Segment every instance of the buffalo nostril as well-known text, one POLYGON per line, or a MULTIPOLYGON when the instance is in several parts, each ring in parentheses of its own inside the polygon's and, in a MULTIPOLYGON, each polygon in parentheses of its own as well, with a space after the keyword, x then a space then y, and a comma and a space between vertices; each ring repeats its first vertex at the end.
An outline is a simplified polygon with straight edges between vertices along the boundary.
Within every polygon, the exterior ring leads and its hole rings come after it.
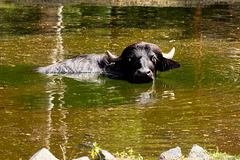
POLYGON ((138 75, 150 75, 151 74, 151 70, 137 70, 136 73, 138 75))
POLYGON ((138 75, 141 75, 142 73, 139 69, 137 72, 138 75))

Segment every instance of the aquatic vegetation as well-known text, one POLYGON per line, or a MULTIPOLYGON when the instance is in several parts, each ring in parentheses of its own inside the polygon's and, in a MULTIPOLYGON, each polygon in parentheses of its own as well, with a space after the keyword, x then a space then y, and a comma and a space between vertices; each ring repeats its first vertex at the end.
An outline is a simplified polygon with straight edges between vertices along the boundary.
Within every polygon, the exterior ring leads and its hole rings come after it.
POLYGON ((140 154, 136 155, 133 154, 134 150, 133 152, 133 149, 128 150, 126 153, 125 151, 118 153, 120 152, 115 153, 114 155, 115 155, 117 159, 121 159, 134 160, 143 160, 143 158, 140 154))
POLYGON ((225 152, 221 152, 219 151, 219 147, 216 147, 216 151, 209 152, 210 158, 210 160, 235 160, 240 158, 240 155, 236 156, 231 156, 229 155, 225 152))
POLYGON ((91 150, 91 155, 94 160, 95 157, 99 157, 100 160, 104 160, 103 159, 100 153, 101 149, 95 141, 93 144, 93 146, 91 150))

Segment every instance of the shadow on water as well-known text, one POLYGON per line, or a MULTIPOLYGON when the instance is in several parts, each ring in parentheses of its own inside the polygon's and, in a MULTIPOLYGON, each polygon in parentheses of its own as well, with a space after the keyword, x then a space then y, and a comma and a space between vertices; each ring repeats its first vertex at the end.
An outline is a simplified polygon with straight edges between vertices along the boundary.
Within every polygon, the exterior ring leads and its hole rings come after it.
POLYGON ((192 4, 170 7, 148 7, 99 5, 75 3, 66 3, 58 4, 39 1, 25 5, 21 3, 0 3, 0 94, 0 133, 1 137, 0 155, 1 159, 28 158, 41 148, 46 147, 59 158, 75 158, 89 154, 88 150, 80 146, 80 143, 97 141, 104 148, 111 152, 122 151, 129 147, 143 155, 145 159, 156 159, 159 153, 173 147, 180 146, 185 154, 194 143, 209 149, 214 149, 218 146, 230 154, 239 154, 239 86, 239 54, 239 4, 234 2, 210 5, 198 5, 192 4), (37 67, 51 64, 78 54, 103 53, 107 50, 111 50, 115 54, 120 54, 125 47, 138 41, 145 41, 157 44, 164 51, 176 46, 176 53, 174 59, 181 64, 181 68, 167 72, 158 73, 156 80, 152 83, 142 84, 134 84, 119 80, 115 80, 94 74, 68 75, 47 75, 35 73, 32 69, 37 67))

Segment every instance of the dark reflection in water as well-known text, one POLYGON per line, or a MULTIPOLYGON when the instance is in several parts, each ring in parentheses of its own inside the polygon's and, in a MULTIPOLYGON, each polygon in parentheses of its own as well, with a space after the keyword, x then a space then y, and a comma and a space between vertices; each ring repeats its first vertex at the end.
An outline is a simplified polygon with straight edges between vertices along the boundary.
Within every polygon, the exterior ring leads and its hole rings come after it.
POLYGON ((79 108, 104 106, 108 106, 123 105, 135 103, 140 104, 144 104, 155 103, 159 101, 163 98, 169 98, 170 100, 174 100, 174 95, 173 91, 174 85, 172 86, 168 83, 161 80, 157 82, 144 84, 132 84, 125 81, 108 79, 102 76, 95 74, 83 74, 79 75, 53 75, 48 77, 51 81, 47 87, 49 87, 45 90, 52 90, 59 91, 64 94, 63 101, 69 105, 68 107, 75 107, 79 108))
POLYGON ((193 144, 198 144, 210 150, 215 149, 217 145, 221 150, 231 154, 239 154, 240 147, 239 104, 239 73, 240 69, 239 62, 240 49, 239 40, 240 34, 239 21, 239 4, 222 4, 199 7, 126 7, 114 6, 104 6, 76 4, 36 3, 27 5, 1 2, 0 7, 0 118, 1 123, 0 128, 0 155, 1 159, 12 159, 21 158, 26 159, 41 148, 46 147, 59 158, 75 158, 89 154, 89 150, 79 145, 88 142, 98 142, 101 147, 112 152, 127 150, 131 148, 138 153, 142 154, 145 159, 156 159, 161 152, 173 147, 180 146, 186 154, 193 144), (51 64, 78 54, 103 53, 107 50, 119 55, 125 47, 138 41, 144 41, 157 44, 163 51, 168 52, 173 46, 177 47, 174 59, 181 64, 181 68, 173 71, 159 73, 155 81, 147 84, 132 84, 125 81, 109 79, 100 75, 92 74, 70 75, 47 75, 35 73, 34 68, 51 64))

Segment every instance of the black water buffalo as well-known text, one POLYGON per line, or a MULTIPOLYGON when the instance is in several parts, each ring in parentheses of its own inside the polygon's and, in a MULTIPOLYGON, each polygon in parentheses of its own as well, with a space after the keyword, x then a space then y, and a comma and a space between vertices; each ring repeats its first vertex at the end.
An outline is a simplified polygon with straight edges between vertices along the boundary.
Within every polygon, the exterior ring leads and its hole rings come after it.
POLYGON ((144 83, 153 81, 156 75, 157 70, 161 71, 165 71, 176 68, 179 68, 180 66, 176 61, 171 60, 175 51, 175 47, 167 54, 163 53, 157 45, 150 43, 142 42, 138 42, 127 47, 123 50, 122 54, 118 56, 114 55, 107 51, 107 54, 97 54, 81 55, 70 58, 45 67, 39 67, 36 72, 45 73, 57 74, 62 73, 99 73, 107 75, 112 75, 119 78, 135 83, 144 83))

